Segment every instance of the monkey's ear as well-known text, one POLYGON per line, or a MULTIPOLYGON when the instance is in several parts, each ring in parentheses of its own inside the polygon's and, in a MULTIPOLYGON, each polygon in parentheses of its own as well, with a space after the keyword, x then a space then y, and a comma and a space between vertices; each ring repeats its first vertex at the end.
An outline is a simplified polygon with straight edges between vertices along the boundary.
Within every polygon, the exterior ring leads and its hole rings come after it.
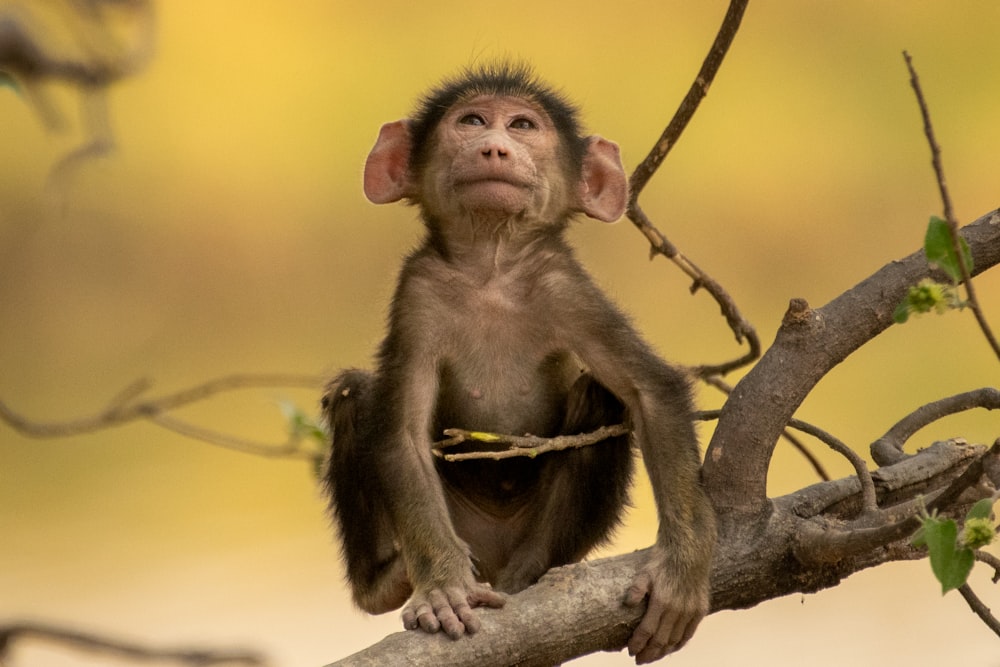
POLYGON ((395 202, 411 194, 410 175, 408 166, 411 148, 409 125, 408 120, 400 120, 382 125, 375 144, 367 158, 364 173, 364 191, 367 198, 373 203, 380 204, 395 202))
POLYGON ((582 176, 579 186, 580 208, 587 216, 606 222, 613 222, 619 219, 625 211, 628 197, 628 185, 617 144, 597 136, 589 137, 588 148, 583 159, 582 176))

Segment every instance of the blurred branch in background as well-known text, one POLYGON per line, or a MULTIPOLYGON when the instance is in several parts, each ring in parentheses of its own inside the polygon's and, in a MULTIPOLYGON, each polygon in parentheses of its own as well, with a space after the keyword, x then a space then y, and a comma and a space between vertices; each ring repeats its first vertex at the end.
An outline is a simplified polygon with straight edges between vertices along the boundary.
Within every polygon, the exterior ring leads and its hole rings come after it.
POLYGON ((25 436, 36 438, 53 438, 74 436, 110 428, 140 420, 147 420, 185 436, 223 447, 254 455, 275 458, 289 458, 309 460, 320 466, 326 450, 314 446, 316 442, 325 442, 325 436, 319 431, 319 427, 294 407, 282 406, 291 425, 288 439, 283 443, 268 444, 256 442, 203 428, 178 419, 168 414, 172 410, 207 399, 217 394, 241 389, 267 387, 295 387, 311 389, 321 387, 323 380, 320 376, 288 374, 236 374, 208 381, 192 387, 151 399, 138 401, 139 396, 149 390, 152 383, 144 379, 131 384, 120 392, 102 409, 95 414, 61 422, 41 422, 31 420, 14 411, 4 402, 0 400, 0 419, 25 436))
POLYGON ((213 665, 266 665, 266 660, 259 654, 243 650, 219 651, 189 648, 183 649, 155 649, 132 642, 78 631, 43 623, 17 622, 0 626, 0 664, 4 664, 15 643, 33 639, 66 646, 79 651, 102 654, 137 662, 167 661, 202 667, 213 665))
POLYGON ((154 13, 151 0, 16 0, 0 6, 0 85, 8 85, 21 94, 31 105, 42 123, 51 131, 66 131, 70 123, 52 95, 51 85, 65 85, 77 92, 80 98, 80 123, 85 139, 83 144, 66 155, 53 168, 49 184, 61 194, 67 180, 83 161, 109 153, 115 147, 107 109, 107 93, 112 84, 141 70, 152 56, 154 37, 154 13))

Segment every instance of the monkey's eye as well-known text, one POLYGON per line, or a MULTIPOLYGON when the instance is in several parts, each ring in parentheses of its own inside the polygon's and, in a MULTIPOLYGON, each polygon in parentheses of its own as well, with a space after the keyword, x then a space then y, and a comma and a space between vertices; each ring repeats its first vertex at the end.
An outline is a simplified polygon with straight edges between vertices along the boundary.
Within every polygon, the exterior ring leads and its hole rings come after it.
POLYGON ((459 123, 462 124, 481 126, 485 125, 486 123, 483 117, 478 114, 470 113, 463 116, 459 119, 459 123))
POLYGON ((524 117, 520 117, 514 119, 510 124, 511 129, 526 130, 531 130, 536 129, 537 125, 530 119, 524 117))

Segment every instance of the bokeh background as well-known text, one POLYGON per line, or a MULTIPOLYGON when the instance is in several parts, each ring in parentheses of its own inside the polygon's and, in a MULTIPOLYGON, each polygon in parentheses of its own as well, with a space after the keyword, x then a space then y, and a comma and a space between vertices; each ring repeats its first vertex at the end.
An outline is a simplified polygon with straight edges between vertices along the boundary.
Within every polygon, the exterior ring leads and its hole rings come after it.
MULTIPOLYGON (((0 86, 0 399, 35 420, 60 420, 96 413, 124 386, 148 376, 155 395, 235 372, 330 373, 338 367, 368 364, 381 331, 398 261, 421 234, 412 209, 369 205, 360 191, 361 167, 380 123, 404 116, 422 89, 465 64, 506 56, 523 57, 582 105, 587 127, 620 143, 627 168, 640 162, 688 87, 724 14, 726 2, 655 1, 494 3, 324 0, 231 2, 163 1, 157 5, 156 51, 147 68, 112 89, 107 100, 118 149, 110 156, 83 164, 52 194, 52 166, 85 140, 76 91, 55 84, 47 89, 72 122, 61 132, 48 132, 23 96, 0 86)), ((822 305, 884 264, 918 249, 928 217, 941 208, 901 50, 911 51, 929 99, 958 216, 967 222, 1000 205, 1000 48, 1000 5, 993 1, 785 2, 752 2, 727 61, 700 112, 643 196, 644 208, 671 240, 727 287, 768 344, 791 297, 822 305)), ((368 645, 399 626, 396 614, 368 618, 351 607, 320 495, 308 465, 230 452, 137 423, 95 434, 59 440, 29 440, 0 424, 0 619, 38 619, 163 645, 247 646, 266 652, 276 666, 321 665, 368 645)), ((942 598, 926 562, 889 565, 853 576, 837 589, 712 615, 672 665, 1000 664, 1000 644, 954 593, 942 598)), ((830 374, 798 412, 867 454, 867 445, 917 404, 996 382, 999 368, 967 312, 895 326, 830 374)), ((612 226, 583 220, 570 233, 587 265, 665 355, 683 364, 717 361, 740 353, 715 306, 662 259, 649 263, 645 241, 626 221, 612 226)), ((278 404, 286 399, 314 411, 317 392, 278 388, 236 392, 179 412, 201 425, 264 441, 281 441, 285 426, 278 404)), ((649 545, 656 530, 647 488, 640 483, 628 524, 604 555, 649 545)), ((997 416, 981 413, 951 419, 921 433, 918 445, 955 434, 986 443, 999 436, 997 416)), ((11 666, 117 664, 26 641, 11 654, 11 666)), ((817 479, 799 456, 779 445, 770 482, 772 495, 788 493, 817 479)), ((61 2, 0 3, 44 16, 60 49, 80 49, 56 29, 61 2)), ((978 281, 986 310, 1000 327, 1000 275, 985 275, 978 281)), ((1000 596, 981 570, 973 577, 988 604, 1000 609, 1000 596)), ((627 655, 602 654, 579 660, 580 665, 630 665, 627 655)), ((848 465, 813 445, 835 477, 851 474, 848 465)), ((717 407, 722 398, 704 389, 700 404, 717 407)))

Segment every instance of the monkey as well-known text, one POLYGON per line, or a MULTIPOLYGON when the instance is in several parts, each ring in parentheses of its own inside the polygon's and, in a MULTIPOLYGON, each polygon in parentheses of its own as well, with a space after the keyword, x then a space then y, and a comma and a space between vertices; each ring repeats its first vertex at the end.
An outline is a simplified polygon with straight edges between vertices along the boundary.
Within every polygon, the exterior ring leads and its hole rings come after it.
MULTIPOLYGON (((411 117, 383 125, 364 166, 363 191, 373 204, 403 202, 417 207, 427 233, 402 266, 374 371, 347 369, 330 381, 321 405, 333 442, 325 480, 354 602, 374 615, 402 607, 403 626, 457 638, 481 629, 476 607, 498 608, 553 567, 579 561, 595 547, 608 542, 627 505, 636 443, 652 484, 660 520, 651 555, 622 596, 624 605, 648 604, 627 645, 638 664, 654 661, 686 644, 709 609, 709 571, 716 539, 715 516, 700 481, 700 457, 693 424, 689 381, 683 372, 660 358, 578 262, 563 233, 580 214, 605 222, 615 222, 626 210, 628 187, 617 144, 582 132, 577 108, 524 64, 503 61, 470 68, 425 94, 411 117), (521 458, 445 462, 432 455, 433 440, 446 428, 544 436, 579 433, 625 422, 631 433, 586 447, 521 458)), ((469 451, 489 446, 465 443, 469 451)))

